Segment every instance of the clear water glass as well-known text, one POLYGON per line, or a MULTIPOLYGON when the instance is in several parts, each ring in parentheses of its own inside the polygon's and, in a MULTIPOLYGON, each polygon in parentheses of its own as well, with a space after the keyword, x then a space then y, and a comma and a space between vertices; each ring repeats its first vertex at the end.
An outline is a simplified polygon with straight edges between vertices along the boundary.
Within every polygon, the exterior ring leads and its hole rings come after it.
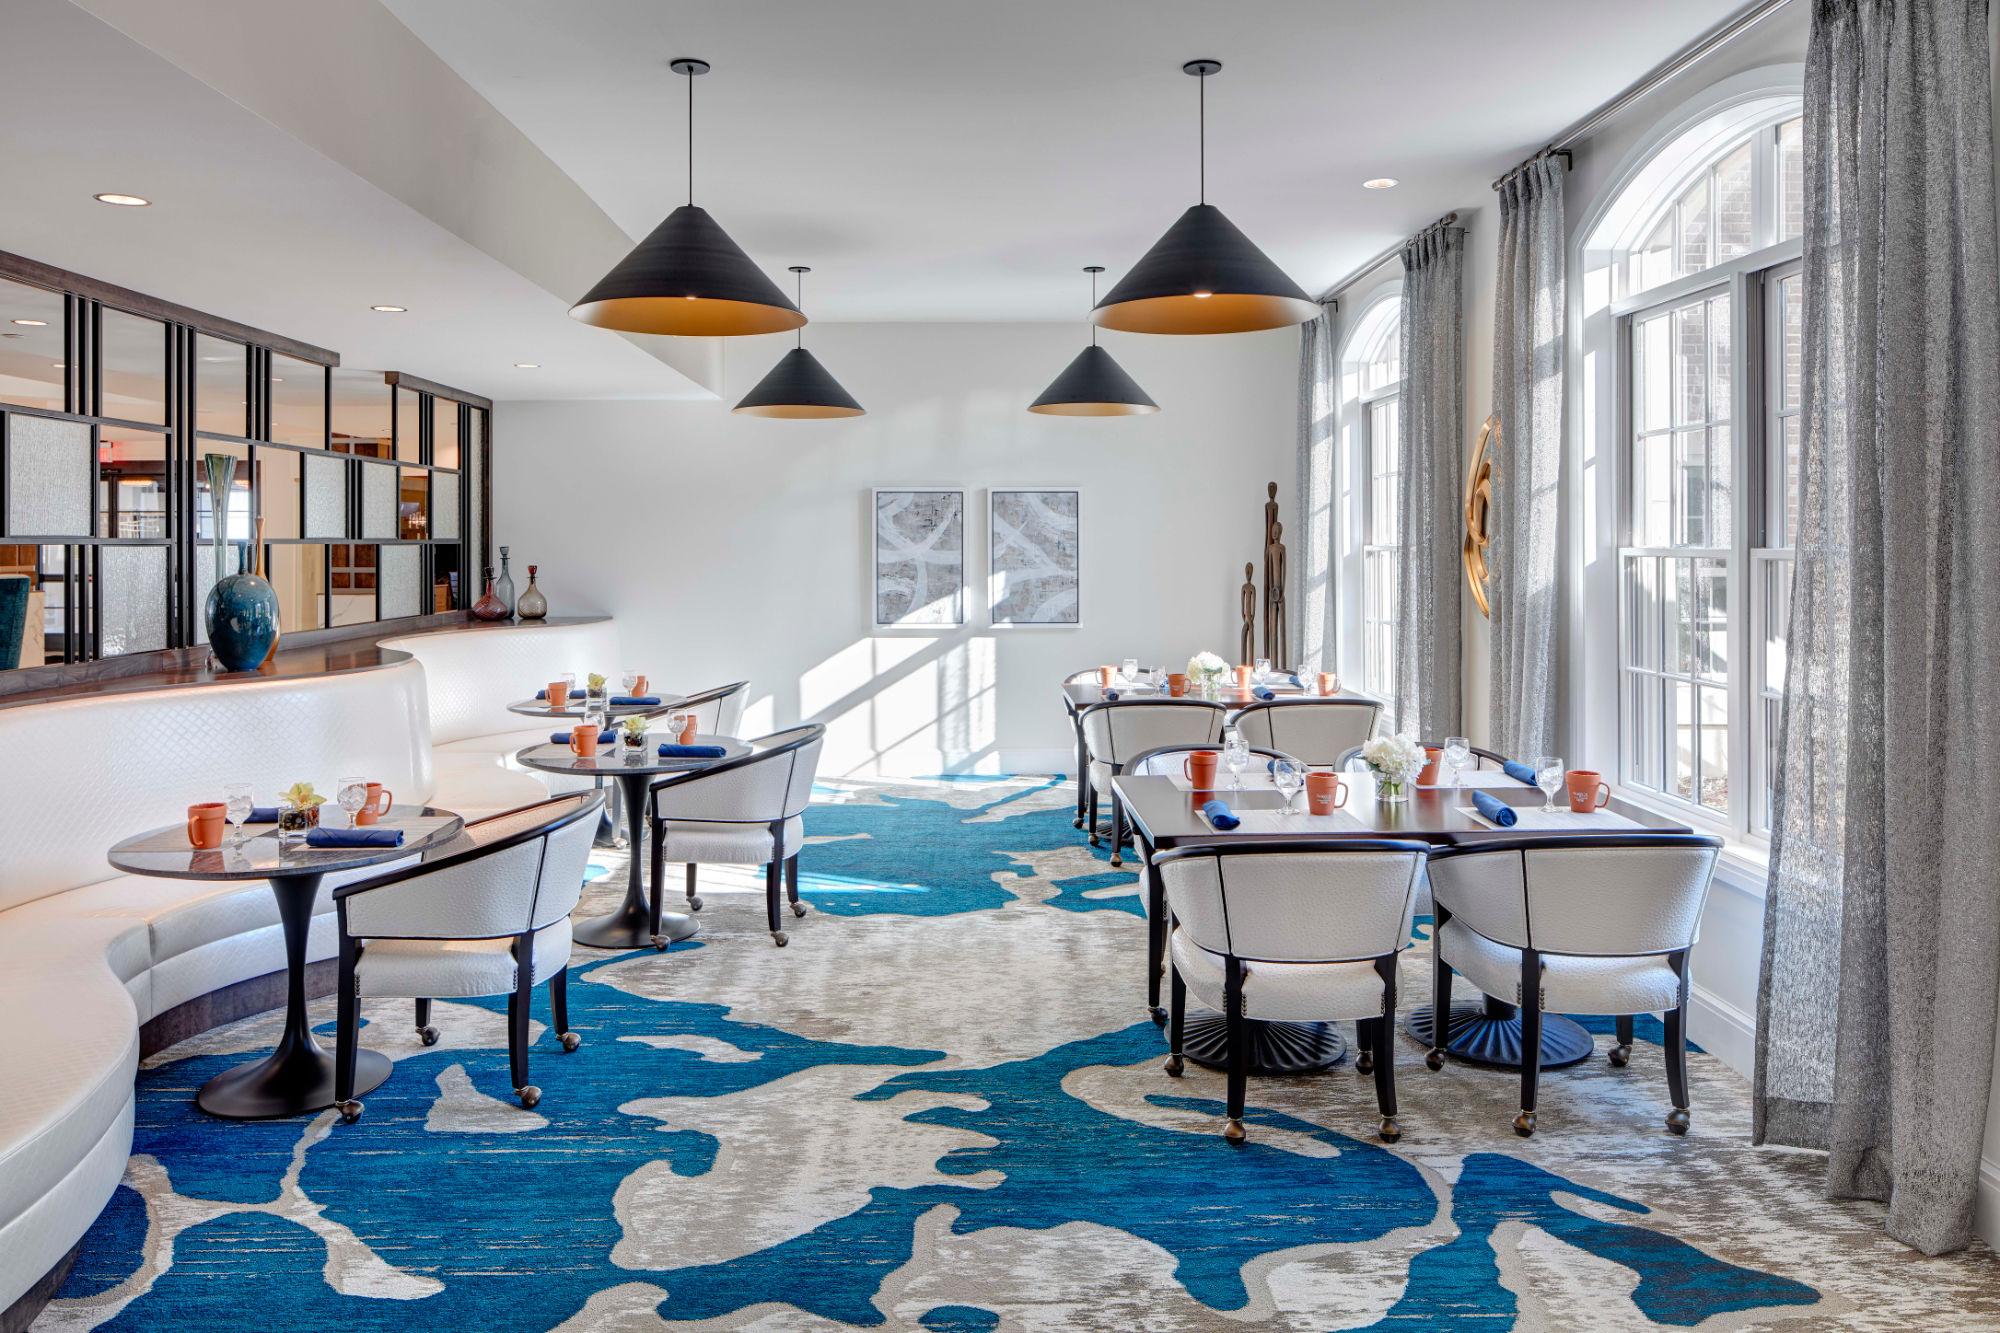
POLYGON ((252 788, 249 784, 238 783, 225 786, 224 790, 226 818, 233 826, 230 844, 239 847, 243 841, 242 829, 254 807, 252 788))
POLYGON ((1254 663, 1254 675, 1258 683, 1263 683, 1268 679, 1271 673, 1271 658, 1257 658, 1254 663))
POLYGON ((1241 776, 1248 764, 1250 756, 1248 743, 1240 734, 1232 732, 1224 741, 1223 759, 1231 774, 1231 791, 1241 791, 1241 776))
POLYGON ((633 668, 626 668, 621 670, 620 678, 622 687, 621 693, 626 697, 630 697, 634 694, 640 673, 633 668))
POLYGON ((1452 775, 1452 787, 1457 788, 1462 787, 1462 770, 1473 760, 1471 745, 1468 738, 1461 736, 1451 736, 1446 738, 1443 753, 1443 758, 1452 775))
POLYGON ((1564 786, 1565 772, 1563 760, 1556 756, 1541 756, 1535 762, 1536 783, 1545 793, 1544 813, 1555 813, 1554 794, 1564 786))
POLYGON ((1136 658, 1122 659, 1120 670, 1121 676, 1127 683, 1137 681, 1139 663, 1136 658))
POLYGON ((350 829, 356 826, 356 815, 367 803, 367 779, 359 777, 347 777, 339 780, 336 787, 336 803, 348 815, 347 825, 350 829))
POLYGON ((1298 814, 1294 804, 1299 793, 1304 788, 1305 774, 1300 766, 1287 759, 1273 760, 1271 768, 1274 784, 1285 797, 1284 815, 1291 816, 1298 814))

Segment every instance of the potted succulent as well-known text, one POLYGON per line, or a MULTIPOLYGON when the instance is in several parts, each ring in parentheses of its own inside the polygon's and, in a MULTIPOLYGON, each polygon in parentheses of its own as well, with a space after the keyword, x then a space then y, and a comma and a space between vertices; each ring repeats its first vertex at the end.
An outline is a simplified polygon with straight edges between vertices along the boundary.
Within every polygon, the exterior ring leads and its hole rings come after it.
POLYGON ((1385 802, 1399 802, 1408 800, 1410 786, 1428 763, 1428 756, 1422 746, 1408 735, 1375 737, 1363 745, 1360 755, 1374 776, 1377 800, 1385 802))
POLYGON ((592 704, 604 704, 607 700, 607 679, 605 675, 597 673, 590 673, 587 678, 587 685, 586 702, 592 704))
POLYGON ((1188 661, 1187 672, 1190 682, 1197 684, 1200 697, 1213 700, 1219 696, 1220 683, 1229 668, 1222 658, 1211 652, 1202 651, 1188 661))
POLYGON ((648 719, 637 715, 624 718, 621 724, 621 747, 623 755, 628 759, 641 757, 645 754, 648 725, 648 719))
POLYGON ((326 799, 318 794, 310 782, 300 782, 281 793, 278 828, 281 845, 295 845, 303 839, 310 828, 317 825, 320 807, 326 799))

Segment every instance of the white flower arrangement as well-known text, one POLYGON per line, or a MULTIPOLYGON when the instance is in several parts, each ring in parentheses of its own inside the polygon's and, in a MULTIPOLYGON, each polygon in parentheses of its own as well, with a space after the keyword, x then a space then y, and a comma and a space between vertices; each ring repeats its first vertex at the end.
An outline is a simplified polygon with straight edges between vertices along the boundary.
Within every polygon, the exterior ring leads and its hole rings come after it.
POLYGON ((1424 749, 1411 736, 1376 736, 1361 747, 1361 756, 1380 781, 1400 787, 1414 780, 1428 763, 1428 757, 1424 749))
POLYGON ((1201 651, 1189 659, 1187 673, 1190 678, 1204 686, 1212 686, 1218 683, 1230 668, 1221 657, 1211 652, 1201 651))

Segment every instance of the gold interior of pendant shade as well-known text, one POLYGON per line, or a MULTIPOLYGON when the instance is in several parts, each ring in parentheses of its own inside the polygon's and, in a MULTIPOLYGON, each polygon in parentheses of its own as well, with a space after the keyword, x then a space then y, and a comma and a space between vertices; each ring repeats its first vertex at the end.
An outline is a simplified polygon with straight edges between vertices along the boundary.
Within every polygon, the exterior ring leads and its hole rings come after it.
POLYGON ((1127 403, 1082 403, 1073 402, 1032 405, 1028 410, 1040 414, 1090 417, 1151 414, 1159 411, 1158 405, 1148 403, 1143 404, 1127 403))
POLYGON ((1124 331, 1160 334, 1213 334, 1255 331, 1296 325, 1317 317, 1321 310, 1311 301, 1282 296, 1218 293, 1203 297, 1188 295, 1140 299, 1103 307, 1094 312, 1093 322, 1102 327, 1124 331))
POLYGON ((744 301, 674 297, 626 297, 589 302, 572 308, 572 317, 591 325, 631 332, 685 336, 734 336, 791 331, 807 323, 805 315, 796 310, 744 301))
POLYGON ((739 406, 731 410, 737 414, 786 419, 844 418, 865 415, 865 409, 836 406, 791 404, 773 404, 757 406, 739 406))

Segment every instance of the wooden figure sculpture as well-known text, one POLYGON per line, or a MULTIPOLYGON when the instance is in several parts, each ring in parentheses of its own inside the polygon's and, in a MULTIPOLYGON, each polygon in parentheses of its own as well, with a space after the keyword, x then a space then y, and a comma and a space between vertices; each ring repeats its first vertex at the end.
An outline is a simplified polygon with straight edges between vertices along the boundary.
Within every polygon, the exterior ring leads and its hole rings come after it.
POLYGON ((1246 562, 1241 605, 1242 622, 1239 663, 1252 663, 1254 659, 1257 595, 1254 580, 1254 564, 1246 562))
POLYGON ((1490 617, 1489 589, 1494 577, 1494 557, 1492 551, 1494 516, 1492 501, 1493 464, 1501 443, 1501 424, 1496 413, 1487 419, 1477 440, 1468 470, 1464 508, 1465 533, 1462 542, 1462 560, 1467 581, 1480 614, 1490 617))
POLYGON ((1269 482, 1267 489, 1267 501, 1265 508, 1263 656, 1268 657, 1278 670, 1291 670, 1287 645, 1285 590, 1287 557, 1282 538, 1282 524, 1278 521, 1277 482, 1269 482))

